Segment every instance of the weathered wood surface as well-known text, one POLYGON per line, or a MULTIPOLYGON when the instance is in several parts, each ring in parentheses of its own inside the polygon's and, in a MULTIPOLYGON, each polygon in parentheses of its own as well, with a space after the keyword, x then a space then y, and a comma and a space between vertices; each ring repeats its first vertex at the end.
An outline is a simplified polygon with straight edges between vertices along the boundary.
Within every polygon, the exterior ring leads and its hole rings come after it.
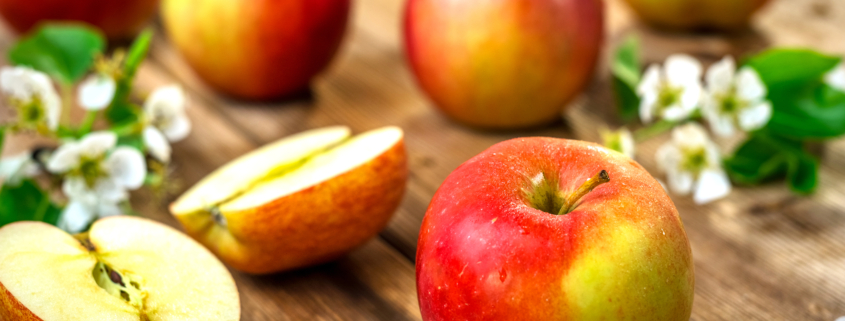
MULTIPOLYGON (((411 173, 404 201, 386 230, 369 243, 337 262, 289 273, 258 277, 233 272, 240 288, 244 320, 418 320, 413 262, 419 228, 429 201, 444 178, 462 162, 499 141, 520 136, 551 136, 597 141, 599 126, 619 126, 614 113, 606 61, 599 67, 587 91, 563 113, 563 122, 530 131, 490 132, 465 128, 440 115, 415 85, 402 53, 400 25, 404 0, 355 0, 354 16, 343 49, 330 70, 315 82, 312 101, 258 103, 237 101, 215 93, 197 79, 160 31, 140 74, 136 90, 143 92, 165 83, 180 82, 189 91, 194 131, 188 139, 175 145, 176 176, 186 188, 217 167, 247 151, 284 136, 310 128, 343 123, 359 132, 386 125, 399 125, 405 130, 411 173)), ((696 294, 692 320, 828 320, 845 315, 845 139, 824 145, 819 190, 814 196, 796 198, 780 183, 754 188, 737 188, 727 199, 705 206, 696 206, 686 197, 674 197, 692 245, 696 268, 696 294)), ((710 64, 726 54, 741 56, 769 46, 809 46, 829 53, 845 55, 845 2, 837 0, 776 0, 755 19, 752 30, 735 35, 703 34, 690 35, 656 31, 640 25, 620 0, 607 0, 607 44, 605 55, 628 34, 635 33, 642 37, 646 62, 660 62, 671 53, 687 52, 710 64)), ((146 193, 136 193, 132 199, 144 215, 175 225, 163 202, 156 202, 146 193)), ((655 174, 654 151, 664 141, 662 137, 639 146, 637 160, 655 174)), ((16 137, 5 149, 6 155, 27 145, 26 138, 16 137)), ((6 50, 13 36, 5 29, 0 35, 0 49, 6 50)))

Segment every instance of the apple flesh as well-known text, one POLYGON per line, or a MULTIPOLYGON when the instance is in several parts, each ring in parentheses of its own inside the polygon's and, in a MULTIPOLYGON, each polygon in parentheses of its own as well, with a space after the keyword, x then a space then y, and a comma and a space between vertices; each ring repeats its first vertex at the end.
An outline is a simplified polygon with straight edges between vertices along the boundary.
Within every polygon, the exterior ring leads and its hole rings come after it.
POLYGON ((240 320, 240 306, 238 292, 233 279, 227 270, 207 249, 174 229, 146 219, 124 216, 119 216, 96 221, 88 233, 74 237, 53 226, 38 222, 17 222, 0 228, 0 320, 189 320, 240 320))
POLYGON ((384 228, 401 201, 407 177, 407 164, 402 131, 394 126, 378 129, 351 138, 347 127, 330 127, 305 132, 284 139, 243 156, 218 170, 199 182, 171 205, 171 211, 189 234, 205 245, 225 262, 236 269, 255 274, 273 273, 326 262, 342 255, 365 242, 384 228))
POLYGON ((72 1, 64 0, 0 0, 0 12, 7 23, 20 33, 26 33, 39 23, 45 21, 79 21, 88 23, 101 29, 109 39, 127 39, 135 36, 146 24, 155 12, 160 0, 127 0, 123 1, 103 0, 76 0, 72 1))
POLYGON ((496 1, 474 0, 461 1, 443 0, 409 0, 405 11, 404 42, 408 60, 419 84, 442 112, 463 123, 478 127, 495 128, 511 128, 533 126, 558 120, 561 111, 585 86, 591 75, 597 60, 603 36, 603 5, 601 0, 506 0, 496 1))
POLYGON ((499 143, 466 162, 449 175, 434 196, 424 218, 418 242, 416 265, 418 296, 423 320, 689 320, 693 300, 694 274, 690 246, 677 210, 658 182, 633 160, 592 143, 552 138, 520 138, 499 143))
POLYGON ((752 15, 766 4, 769 0, 662 0, 658 1, 652 0, 625 0, 643 21, 655 26, 665 28, 686 30, 701 29, 734 30, 746 27, 752 15))
POLYGON ((170 39, 199 76, 217 90, 237 97, 251 99, 268 99, 291 95, 307 89, 311 79, 326 67, 338 49, 345 31, 350 7, 350 0, 295 0, 281 1, 259 0, 163 0, 162 5, 162 18, 170 39))

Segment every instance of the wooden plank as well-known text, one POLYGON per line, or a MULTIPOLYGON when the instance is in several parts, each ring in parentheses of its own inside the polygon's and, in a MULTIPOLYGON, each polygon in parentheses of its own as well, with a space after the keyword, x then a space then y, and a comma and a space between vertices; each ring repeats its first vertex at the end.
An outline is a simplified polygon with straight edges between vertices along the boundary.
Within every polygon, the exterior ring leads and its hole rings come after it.
MULTIPOLYGON (((299 102, 245 103, 217 95, 198 80, 170 45, 160 38, 155 45, 153 57, 236 127, 247 133, 253 143, 264 143, 303 129, 340 123, 349 125, 359 131, 390 124, 402 126, 406 132, 412 173, 406 196, 400 209, 381 237, 413 260, 419 226, 429 200, 445 177, 462 162, 497 142, 513 137, 541 135, 597 141, 599 125, 617 126, 606 65, 600 66, 586 93, 566 111, 563 123, 529 131, 491 132, 468 129, 445 118, 434 109, 415 85, 404 60, 399 29, 403 2, 387 0, 361 0, 356 2, 354 23, 342 52, 332 69, 314 84, 314 101, 299 102)), ((844 200, 845 188, 845 139, 825 145, 819 192, 808 198, 794 198, 781 183, 752 188, 737 187, 731 197, 707 206, 696 206, 686 197, 675 197, 692 244, 698 275, 693 320, 831 320, 845 313, 845 232, 844 200)), ((654 31, 639 24, 620 0, 607 1, 608 49, 633 32, 643 39, 646 62, 660 62, 671 53, 688 52, 709 64, 727 54, 739 57, 773 45, 809 46, 832 53, 844 54, 845 3, 817 0, 775 1, 756 18, 753 30, 727 36, 718 34, 683 34, 654 31)), ((664 139, 657 139, 639 146, 638 161, 653 172, 656 168, 653 159, 654 152, 664 139)))

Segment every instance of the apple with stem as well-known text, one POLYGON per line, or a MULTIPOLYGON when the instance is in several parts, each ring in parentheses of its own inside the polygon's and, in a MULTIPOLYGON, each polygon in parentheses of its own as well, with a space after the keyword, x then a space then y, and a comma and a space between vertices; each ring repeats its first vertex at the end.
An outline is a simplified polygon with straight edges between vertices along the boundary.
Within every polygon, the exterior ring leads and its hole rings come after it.
POLYGON ((404 41, 407 58, 419 85, 441 111, 460 122, 473 126, 488 128, 513 128, 535 126, 559 119, 560 112, 587 84, 598 58, 603 36, 603 0, 502 0, 498 1, 476 0, 455 1, 449 0, 409 0, 405 11, 404 41))
POLYGON ((384 228, 401 201, 408 173, 402 130, 395 127, 385 127, 350 138, 350 128, 337 126, 308 131, 282 139, 243 156, 222 167, 199 182, 171 205, 171 212, 183 225, 188 234, 200 241, 229 265, 239 270, 256 274, 273 273, 326 262, 342 255, 367 241, 384 228))
POLYGON ((497 144, 466 162, 449 175, 434 196, 424 217, 418 242, 416 266, 418 296, 423 320, 689 320, 693 301, 694 273, 690 246, 676 208, 659 183, 638 164, 626 156, 592 143, 561 139, 535 137, 514 139, 497 144))
POLYGON ((88 232, 72 236, 54 226, 39 222, 16 222, 0 228, 0 320, 108 320, 112 321, 131 320, 240 320, 239 295, 233 279, 226 268, 205 248, 180 232, 156 222, 136 217, 118 216, 96 221, 88 232))
POLYGON ((269 99, 295 95, 308 89, 311 79, 325 68, 338 50, 345 32, 350 8, 350 0, 288 0, 284 1, 252 0, 163 0, 162 5, 162 19, 170 39, 196 73, 211 86, 222 92, 236 97, 250 99, 269 99))
POLYGON ((109 39, 129 39, 135 36, 148 22, 158 8, 159 0, 126 0, 122 1, 104 0, 76 0, 72 1, 64 0, 0 0, 0 12, 7 23, 20 33, 25 33, 43 21, 79 21, 88 23, 100 28, 109 39))
POLYGON ((735 30, 747 27, 751 16, 765 5, 770 0, 664 0, 660 1, 648 0, 625 0, 642 20, 654 26, 665 28, 686 30, 699 29, 735 30))

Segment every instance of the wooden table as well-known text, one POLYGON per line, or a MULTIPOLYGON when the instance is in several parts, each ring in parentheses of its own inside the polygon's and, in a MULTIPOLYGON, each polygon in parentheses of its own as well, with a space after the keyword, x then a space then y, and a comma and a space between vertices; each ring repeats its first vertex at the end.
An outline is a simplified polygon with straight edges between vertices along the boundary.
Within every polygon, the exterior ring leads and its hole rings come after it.
MULTIPOLYGON (((620 126, 614 112, 607 65, 608 52, 628 34, 635 33, 642 37, 646 62, 659 62, 672 52, 692 53, 709 64, 727 54, 738 56, 770 46, 808 46, 833 54, 845 55, 845 0, 776 0, 755 19, 753 30, 732 36, 713 34, 687 35, 655 32, 639 24, 620 0, 607 0, 607 45, 603 62, 586 92, 563 113, 563 122, 545 128, 514 132, 482 132, 460 126, 438 113, 415 85, 404 58, 399 27, 404 0, 355 0, 353 19, 345 43, 332 68, 315 82, 313 101, 253 103, 232 100, 214 93, 197 78, 159 31, 150 56, 140 70, 136 90, 146 93, 158 86, 179 81, 188 90, 191 102, 189 113, 195 125, 191 137, 175 145, 176 176, 184 185, 170 200, 211 171, 239 155, 284 136, 311 128, 344 123, 359 132, 386 125, 399 125, 405 130, 411 172, 404 200, 387 228, 377 237, 339 261, 311 268, 270 276, 252 276, 232 271, 240 290, 244 320, 419 320, 413 263, 419 227, 430 199, 444 178, 461 163, 495 143, 518 136, 551 136, 597 141, 600 125, 620 126)), ((727 199, 704 206, 695 206, 688 197, 674 197, 690 239, 695 260, 696 290, 692 320, 832 320, 845 314, 845 139, 825 144, 818 192, 811 197, 793 197, 782 182, 755 188, 737 188, 727 199)), ((176 226, 164 202, 152 202, 149 193, 134 193, 133 204, 145 215, 176 226)), ((664 137, 639 146, 637 160, 656 174, 653 153, 664 137)), ((0 34, 0 48, 5 52, 14 37, 4 28, 0 34)), ((26 144, 26 138, 15 137, 6 147, 6 155, 26 144)))

